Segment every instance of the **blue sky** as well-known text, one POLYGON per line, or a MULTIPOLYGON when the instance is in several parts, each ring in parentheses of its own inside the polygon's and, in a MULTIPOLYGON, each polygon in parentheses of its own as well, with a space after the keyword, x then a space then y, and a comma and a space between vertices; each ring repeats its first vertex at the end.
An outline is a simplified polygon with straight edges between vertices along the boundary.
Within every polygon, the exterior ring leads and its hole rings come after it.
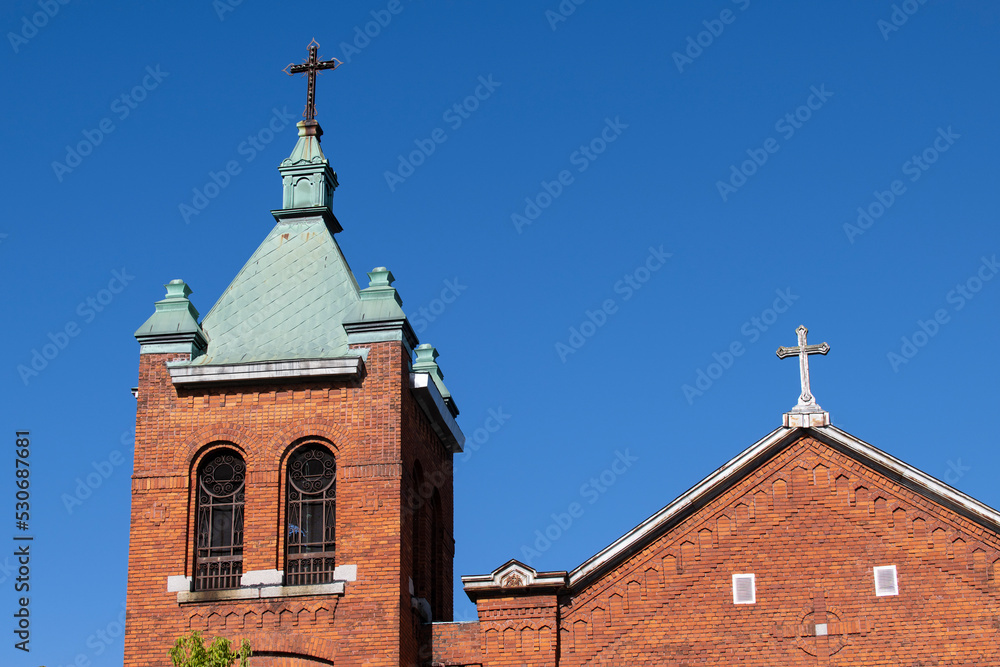
MULTIPOLYGON (((456 619, 475 613, 457 580, 519 556, 540 569, 572 569, 772 429, 799 395, 797 364, 774 357, 777 346, 794 344, 799 323, 833 350, 812 361, 813 393, 839 426, 996 508, 1000 457, 991 421, 997 413, 998 233, 996 211, 1000 7, 986 0, 767 3, 751 0, 688 3, 376 1, 301 5, 227 0, 180 3, 11 1, 3 9, 3 218, 0 222, 0 265, 8 293, 0 434, 13 449, 15 430, 31 431, 31 655, 15 650, 7 626, 0 661, 16 665, 121 664, 120 616, 125 596, 137 345, 132 336, 172 278, 187 280, 204 314, 272 226, 281 195, 277 164, 292 150, 305 84, 280 72, 314 37, 345 65, 319 77, 318 106, 325 149, 340 177, 334 209, 345 229, 337 238, 358 277, 377 265, 389 266, 421 341, 434 344, 472 446, 456 463, 456 619), (535 542, 573 502, 584 512, 542 550, 535 542)), ((9 627, 16 602, 10 561, 0 560, 0 609, 9 627)), ((14 512, 13 457, 8 457, 2 504, 14 512)))

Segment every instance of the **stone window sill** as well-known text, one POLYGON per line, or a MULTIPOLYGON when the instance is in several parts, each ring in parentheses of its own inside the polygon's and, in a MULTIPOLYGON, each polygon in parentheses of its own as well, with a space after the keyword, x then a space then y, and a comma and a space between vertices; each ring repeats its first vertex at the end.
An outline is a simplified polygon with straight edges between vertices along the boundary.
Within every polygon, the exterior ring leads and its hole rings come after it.
POLYGON ((177 603, 183 604, 237 600, 260 599, 303 596, 327 596, 334 595, 341 596, 345 595, 346 581, 335 581, 327 584, 290 586, 262 586, 206 591, 181 591, 177 593, 177 603))

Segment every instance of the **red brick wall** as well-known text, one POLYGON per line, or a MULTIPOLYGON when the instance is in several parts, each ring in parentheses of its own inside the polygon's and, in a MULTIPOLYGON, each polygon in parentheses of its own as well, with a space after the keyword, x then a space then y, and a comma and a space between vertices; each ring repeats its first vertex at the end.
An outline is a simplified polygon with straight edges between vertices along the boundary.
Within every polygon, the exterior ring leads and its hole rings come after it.
POLYGON ((477 603, 481 636, 481 652, 485 665, 492 667, 541 667, 555 665, 557 653, 558 605, 555 594, 523 596, 513 595, 482 599, 477 603))
POLYGON ((812 439, 803 439, 610 573, 561 606, 561 665, 618 665, 622 664, 697 665, 767 664, 772 667, 811 664, 862 665, 980 665, 1000 663, 995 654, 1000 614, 1000 591, 989 566, 1000 559, 1000 540, 994 535, 812 439), (872 567, 896 564, 901 594, 887 598, 875 596, 872 567), (756 574, 757 604, 733 605, 731 574, 756 574), (815 637, 815 624, 826 622, 831 635, 815 637))
MULTIPOLYGON (((404 509, 407 473, 416 457, 437 483, 446 518, 442 532, 452 540, 450 455, 441 446, 409 390, 409 359, 400 343, 371 344, 364 379, 343 383, 242 386, 175 389, 164 363, 181 355, 141 355, 140 360, 128 586, 125 665, 168 665, 167 652, 176 637, 195 628, 234 639, 253 635, 256 649, 280 652, 336 659, 337 665, 416 665, 421 628, 414 620, 408 588, 409 562, 408 511, 404 509), (178 605, 177 594, 166 592, 168 575, 193 575, 194 476, 198 461, 217 442, 228 442, 242 453, 247 464, 243 571, 284 569, 284 463, 290 448, 307 437, 327 441, 337 459, 336 563, 358 565, 358 581, 348 582, 344 597, 302 597, 178 605)), ((446 584, 450 592, 451 565, 449 558, 446 584)), ((430 563, 421 566, 430 576, 430 563)), ((450 616, 451 599, 445 606, 450 616)))
POLYGON ((473 665, 478 666, 482 664, 482 650, 480 628, 480 622, 448 623, 435 623, 432 628, 433 658, 435 664, 447 667, 459 666, 463 667, 473 665))
POLYGON ((539 625, 525 598, 480 599, 479 606, 484 665, 642 665, 673 666, 754 664, 772 667, 808 665, 866 666, 871 665, 999 665, 995 647, 1000 637, 1000 540, 997 535, 811 438, 803 438, 606 574, 558 602, 558 657, 527 656, 522 631, 539 625), (731 576, 736 573, 755 573, 757 604, 734 605, 731 576), (899 596, 875 596, 873 566, 897 565, 899 596), (829 634, 817 638, 815 625, 826 622, 829 634))

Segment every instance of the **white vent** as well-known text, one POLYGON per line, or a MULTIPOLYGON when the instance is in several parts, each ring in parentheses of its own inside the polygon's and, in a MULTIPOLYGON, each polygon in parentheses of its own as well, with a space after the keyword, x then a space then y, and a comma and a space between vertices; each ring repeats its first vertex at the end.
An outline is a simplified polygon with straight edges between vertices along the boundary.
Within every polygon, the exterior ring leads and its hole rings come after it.
POLYGON ((733 598, 734 604, 754 604, 756 601, 755 584, 755 574, 735 574, 732 576, 733 598))
POLYGON ((878 596, 891 596, 898 595, 897 573, 895 564, 887 566, 882 566, 874 567, 874 575, 876 594, 878 596))

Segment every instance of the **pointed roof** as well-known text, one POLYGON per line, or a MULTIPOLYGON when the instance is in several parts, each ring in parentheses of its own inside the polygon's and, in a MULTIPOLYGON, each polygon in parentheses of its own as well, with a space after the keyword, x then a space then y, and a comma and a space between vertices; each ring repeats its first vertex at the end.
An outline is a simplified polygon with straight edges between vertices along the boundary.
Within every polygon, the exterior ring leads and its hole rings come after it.
POLYGON ((193 365, 217 365, 280 360, 337 358, 348 354, 347 334, 341 326, 346 316, 360 302, 359 287, 342 252, 321 216, 280 221, 257 249, 203 320, 202 327, 210 339, 206 352, 189 363, 193 365))
POLYGON ((334 236, 342 228, 331 210, 337 179, 320 145, 322 130, 316 120, 297 123, 298 139, 291 153, 278 168, 282 176, 283 208, 272 211, 277 223, 205 317, 201 325, 209 341, 204 353, 188 361, 172 362, 171 368, 202 366, 225 366, 266 362, 337 359, 349 355, 348 333, 342 324, 357 317, 364 296, 334 236))
MULTIPOLYGON (((337 178, 320 146, 321 128, 315 120, 298 122, 298 140, 290 156, 279 165, 283 191, 283 207, 272 212, 277 223, 201 322, 187 297, 191 291, 181 280, 169 283, 167 299, 157 303, 155 314, 136 332, 143 353, 186 352, 190 358, 166 362, 174 386, 327 379, 344 380, 364 377, 369 344, 399 340, 409 357, 419 342, 402 308, 402 300, 392 284, 394 277, 384 266, 369 271, 369 287, 361 290, 334 236, 343 229, 331 210, 337 178)), ((448 450, 461 453, 465 437, 455 421, 459 410, 444 384, 433 347, 424 346, 410 374, 410 389, 448 450)))
POLYGON ((306 164, 329 164, 321 146, 320 138, 323 132, 319 124, 314 121, 310 123, 300 120, 297 124, 299 138, 289 157, 282 162, 280 166, 296 166, 306 164))

